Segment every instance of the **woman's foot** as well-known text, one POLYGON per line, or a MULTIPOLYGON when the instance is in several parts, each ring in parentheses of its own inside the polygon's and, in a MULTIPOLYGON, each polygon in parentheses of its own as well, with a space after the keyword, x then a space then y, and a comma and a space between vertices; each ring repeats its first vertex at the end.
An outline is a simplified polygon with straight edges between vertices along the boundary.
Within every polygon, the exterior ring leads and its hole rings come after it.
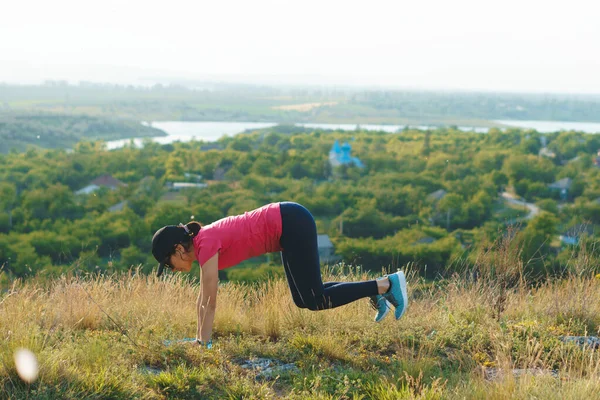
POLYGON ((370 301, 371 305, 377 312, 374 321, 379 322, 387 315, 392 306, 392 304, 382 295, 378 295, 370 297, 370 301))
POLYGON ((390 289, 382 296, 387 300, 395 307, 395 316, 396 320, 400 319, 405 312, 408 306, 408 300, 407 287, 405 275, 401 270, 396 273, 387 276, 389 277, 390 289))

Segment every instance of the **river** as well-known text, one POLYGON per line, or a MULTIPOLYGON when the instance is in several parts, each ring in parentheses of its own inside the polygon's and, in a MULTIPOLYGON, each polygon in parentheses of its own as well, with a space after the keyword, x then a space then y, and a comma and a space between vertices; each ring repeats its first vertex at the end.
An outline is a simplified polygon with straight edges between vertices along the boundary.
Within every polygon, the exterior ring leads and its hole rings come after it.
MULTIPOLYGON (((260 129, 275 126, 277 123, 243 122, 197 122, 164 121, 151 123, 153 127, 163 130, 168 136, 150 138, 155 142, 165 144, 179 141, 183 142, 192 140, 215 141, 224 136, 232 136, 250 129, 260 129)), ((539 132, 547 133, 562 130, 575 130, 590 133, 600 133, 600 123, 567 122, 553 121, 519 121, 497 120, 493 122, 509 126, 533 129, 539 132)), ((298 123, 297 126, 318 129, 342 130, 351 131, 356 129, 357 124, 333 124, 311 123, 298 123)), ((361 124, 360 129, 367 130, 392 132, 398 132, 405 128, 405 125, 385 125, 361 124)), ((136 146, 141 146, 144 138, 130 138, 106 142, 108 150, 122 147, 133 140, 136 146)), ((480 133, 486 133, 489 128, 477 127, 458 127, 464 131, 474 131, 480 133)), ((419 129, 431 129, 436 127, 428 126, 414 126, 419 129)))

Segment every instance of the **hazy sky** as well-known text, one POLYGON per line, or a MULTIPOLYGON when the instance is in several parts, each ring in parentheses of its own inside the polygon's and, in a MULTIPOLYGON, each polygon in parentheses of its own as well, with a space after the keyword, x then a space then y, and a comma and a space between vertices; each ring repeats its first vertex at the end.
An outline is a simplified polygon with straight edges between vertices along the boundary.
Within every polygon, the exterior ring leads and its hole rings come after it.
POLYGON ((339 0, 214 0, 210 1, 72 0, 4 0, 0 9, 0 82, 38 82, 48 79, 85 80, 126 83, 149 77, 210 79, 270 83, 397 86, 409 88, 600 93, 600 6, 596 0, 501 0, 371 0, 365 1, 339 0))

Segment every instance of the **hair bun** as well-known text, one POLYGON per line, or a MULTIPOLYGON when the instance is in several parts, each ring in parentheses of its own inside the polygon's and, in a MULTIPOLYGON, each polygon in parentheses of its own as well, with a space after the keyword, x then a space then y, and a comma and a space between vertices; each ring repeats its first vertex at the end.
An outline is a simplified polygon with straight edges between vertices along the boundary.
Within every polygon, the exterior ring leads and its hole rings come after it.
POLYGON ((202 225, 198 222, 196 221, 192 221, 186 224, 186 233, 188 232, 189 236, 193 238, 198 234, 201 229, 202 225))

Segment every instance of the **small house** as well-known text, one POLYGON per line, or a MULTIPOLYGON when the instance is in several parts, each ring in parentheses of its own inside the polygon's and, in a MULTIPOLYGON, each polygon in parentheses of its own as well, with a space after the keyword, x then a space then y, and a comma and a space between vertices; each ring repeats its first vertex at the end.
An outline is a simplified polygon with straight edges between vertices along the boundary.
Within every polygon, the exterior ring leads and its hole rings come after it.
POLYGON ((122 211, 125 207, 127 205, 127 201, 126 200, 112 206, 107 209, 107 211, 111 212, 115 212, 122 211))
POLYGON ((340 260, 342 258, 334 254, 335 252, 334 247, 328 235, 323 234, 317 236, 318 251, 320 260, 323 263, 334 263, 340 260))
POLYGON ((571 187, 572 183, 572 179, 567 177, 568 178, 563 178, 553 183, 548 185, 548 187, 550 190, 559 192, 561 200, 566 200, 568 196, 568 193, 571 187))
POLYGON ((199 174, 195 174, 186 172, 184 174, 184 178, 191 181, 200 182, 203 178, 203 176, 199 174))
POLYGON ((75 192, 76 195, 85 194, 89 194, 103 187, 107 188, 110 190, 115 190, 121 187, 127 185, 122 182, 108 174, 105 174, 91 181, 88 185, 81 189, 75 192))
POLYGON ((427 199, 432 202, 437 202, 446 196, 447 192, 443 189, 440 189, 431 193, 427 196, 427 199))
POLYGON ((169 185, 170 189, 176 191, 182 190, 185 189, 197 188, 198 189, 205 188, 209 185, 207 183, 203 183, 181 182, 173 182, 173 183, 169 185))
POLYGON ((415 242, 417 244, 431 244, 435 242, 436 240, 436 239, 429 236, 426 236, 420 239, 415 242))
POLYGON ((550 158, 552 158, 552 159, 556 157, 556 153, 546 147, 542 147, 539 152, 539 156, 550 158))
POLYGON ((595 229, 593 225, 587 224, 578 224, 569 228, 562 233, 559 238, 563 244, 570 245, 577 245, 581 237, 585 235, 591 236, 595 233, 595 229))
POLYGON ((351 156, 351 145, 347 142, 340 146, 339 142, 336 140, 333 145, 329 153, 329 159, 331 167, 337 167, 343 165, 353 165, 359 168, 364 168, 363 164, 359 158, 351 156))

